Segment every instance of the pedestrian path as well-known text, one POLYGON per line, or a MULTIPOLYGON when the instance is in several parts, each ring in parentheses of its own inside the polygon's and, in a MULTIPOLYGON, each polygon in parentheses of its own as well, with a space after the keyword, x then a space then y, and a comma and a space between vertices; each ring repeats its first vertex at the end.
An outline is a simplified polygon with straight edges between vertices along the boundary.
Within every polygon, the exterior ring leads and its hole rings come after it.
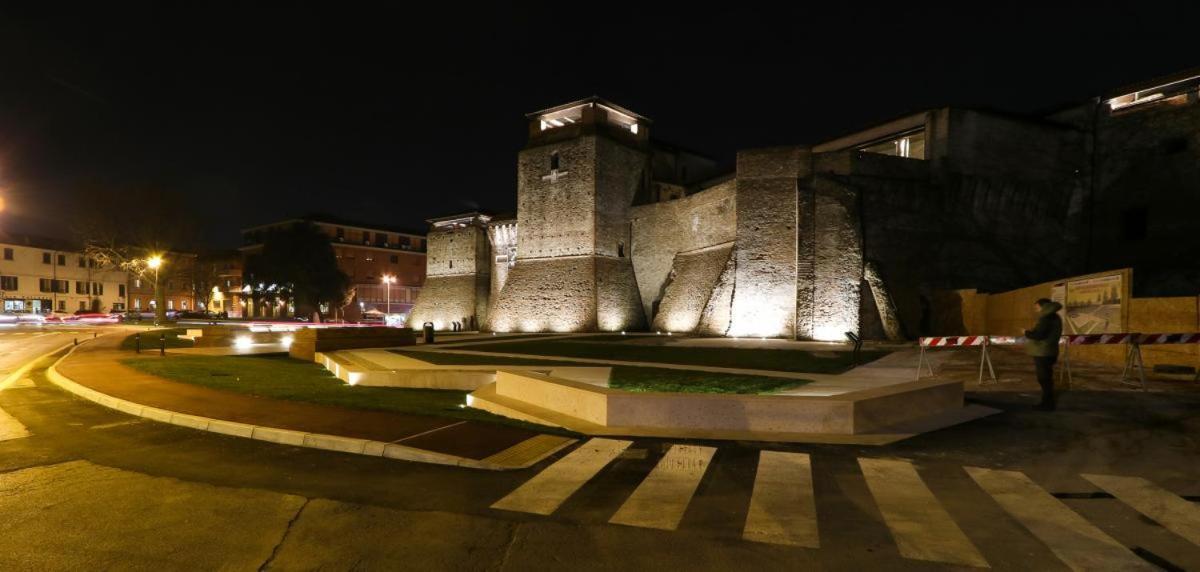
POLYGON ((192 428, 270 442, 406 460, 489 469, 510 469, 527 467, 575 441, 568 437, 549 435, 521 427, 470 420, 378 410, 355 409, 305 402, 261 397, 168 380, 125 365, 121 362, 133 354, 117 349, 124 336, 111 334, 81 345, 54 366, 51 381, 83 397, 133 415, 192 428))
MULTIPOLYGON (((995 502, 984 507, 974 500, 964 506, 953 491, 938 493, 922 475, 922 469, 907 459, 858 458, 861 477, 878 512, 880 524, 887 529, 901 558, 971 568, 992 568, 978 542, 998 542, 995 530, 980 530, 979 519, 971 528, 956 520, 954 511, 990 511, 993 517, 984 521, 1015 522, 1003 531, 1026 530, 1064 565, 1073 570, 1157 570, 1133 550, 1136 539, 1123 542, 1101 529, 1019 471, 964 467, 958 477, 964 483, 972 483, 995 502)), ((629 464, 617 470, 618 461, 637 458, 631 441, 596 438, 588 441, 540 471, 490 507, 494 509, 547 516, 562 512, 565 501, 588 492, 620 490, 622 497, 607 503, 618 507, 607 521, 613 524, 666 531, 686 529, 691 506, 719 501, 704 498, 702 483, 713 479, 716 448, 686 444, 671 444, 653 466, 638 470, 636 488, 605 486, 607 479, 629 480, 629 464)), ((815 549, 821 548, 821 522, 838 516, 818 512, 820 496, 814 494, 813 460, 804 453, 761 451, 759 455, 744 521, 738 526, 745 541, 815 549)), ((1200 551, 1200 507, 1147 480, 1134 477, 1086 474, 1081 477, 1175 534, 1185 550, 1200 551)))

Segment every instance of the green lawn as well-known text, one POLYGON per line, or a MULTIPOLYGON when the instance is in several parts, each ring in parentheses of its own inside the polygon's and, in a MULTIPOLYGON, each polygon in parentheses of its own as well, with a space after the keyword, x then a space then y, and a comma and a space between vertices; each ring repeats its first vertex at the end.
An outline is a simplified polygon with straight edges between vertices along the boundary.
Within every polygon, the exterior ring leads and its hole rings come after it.
MULTIPOLYGON (((741 394, 755 394, 772 393, 798 387, 810 381, 806 380, 776 378, 763 376, 739 375, 647 367, 615 366, 609 381, 609 387, 634 392, 732 393, 741 394)), ((440 365, 479 365, 567 367, 576 366, 595 367, 596 364, 577 362, 544 360, 419 351, 392 350, 396 353, 440 365)))
MULTIPOLYGON (((188 348, 193 347, 192 340, 180 339, 179 336, 186 335, 186 328, 175 328, 170 329, 150 330, 140 333, 142 351, 157 350, 160 346, 160 336, 165 334, 166 348, 188 348)), ((122 341, 120 348, 124 350, 135 350, 137 334, 128 336, 122 341)))
POLYGON ((698 371, 620 366, 614 366, 609 383, 611 388, 634 392, 724 393, 729 394, 766 394, 795 388, 809 382, 802 380, 756 376, 723 374, 698 371))
MULTIPOLYGON (((718 367, 761 369, 794 372, 834 374, 844 372, 853 366, 852 352, 846 351, 814 352, 802 350, 752 348, 713 348, 627 344, 593 340, 589 338, 568 339, 513 341, 474 345, 462 348, 475 351, 645 362, 651 362, 718 367)), ((887 355, 887 351, 861 351, 860 360, 866 363, 887 355)))
POLYGON ((334 406, 493 422, 564 434, 569 432, 523 422, 464 407, 466 391, 413 389, 348 386, 320 365, 280 356, 169 356, 165 358, 132 358, 121 361, 126 365, 157 376, 216 389, 270 398, 302 401, 334 406))

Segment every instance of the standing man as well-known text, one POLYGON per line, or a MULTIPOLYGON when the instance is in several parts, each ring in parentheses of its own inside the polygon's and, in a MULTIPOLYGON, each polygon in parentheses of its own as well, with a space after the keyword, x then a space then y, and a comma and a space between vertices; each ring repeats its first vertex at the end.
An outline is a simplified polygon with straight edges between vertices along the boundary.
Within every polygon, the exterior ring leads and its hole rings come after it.
POLYGON ((1038 382, 1042 390, 1042 401, 1034 408, 1041 411, 1053 411, 1056 407, 1053 376, 1053 368, 1059 354, 1059 344, 1062 333, 1062 322, 1058 312, 1063 305, 1045 298, 1035 301, 1035 308, 1038 318, 1033 328, 1024 332, 1026 339, 1026 351, 1033 358, 1038 382))

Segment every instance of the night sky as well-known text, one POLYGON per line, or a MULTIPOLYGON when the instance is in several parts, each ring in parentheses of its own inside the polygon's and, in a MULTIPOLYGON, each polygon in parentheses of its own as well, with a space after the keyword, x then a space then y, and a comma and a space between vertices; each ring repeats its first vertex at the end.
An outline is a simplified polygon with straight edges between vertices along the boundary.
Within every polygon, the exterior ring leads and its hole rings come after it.
POLYGON ((730 165, 737 148, 816 142, 909 112, 949 104, 1027 113, 1051 109, 1136 81, 1200 65, 1195 3, 1036 4, 1020 9, 1009 3, 956 3, 922 8, 905 1, 886 13, 861 2, 825 3, 843 8, 750 8, 741 1, 715 11, 695 2, 646 12, 639 4, 600 3, 494 4, 488 9, 450 1, 422 11, 397 2, 377 11, 348 3, 260 7, 205 2, 186 10, 157 7, 82 13, 63 5, 54 15, 21 13, 0 7, 0 192, 10 206, 0 223, 27 232, 61 235, 82 194, 119 204, 132 187, 177 194, 204 229, 203 246, 235 246, 239 228, 312 212, 424 230, 424 218, 470 209, 513 210, 516 156, 526 137, 525 113, 597 93, 654 120, 653 137, 702 152, 730 165))

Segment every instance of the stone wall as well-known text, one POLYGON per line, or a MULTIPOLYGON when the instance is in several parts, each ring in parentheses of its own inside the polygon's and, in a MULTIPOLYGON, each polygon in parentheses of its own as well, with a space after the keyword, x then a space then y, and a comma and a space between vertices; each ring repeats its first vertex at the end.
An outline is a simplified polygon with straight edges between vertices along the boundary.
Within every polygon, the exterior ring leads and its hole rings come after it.
POLYGON ((653 319, 655 306, 661 297, 677 253, 694 250, 734 241, 736 226, 735 197, 737 181, 730 179, 679 200, 640 205, 632 208, 632 243, 630 249, 644 311, 648 318, 653 319))
POLYGON ((596 212, 596 200, 595 196, 597 137, 589 136, 523 149, 518 156, 518 226, 520 230, 520 239, 518 243, 518 258, 543 258, 557 256, 591 255, 595 246, 596 212), (558 169, 553 173, 551 167, 552 156, 558 154, 558 169))
POLYGON ((504 286, 510 269, 515 262, 517 250, 518 230, 518 225, 514 221, 493 222, 488 228, 488 234, 491 245, 491 251, 493 257, 490 288, 490 299, 494 300, 504 286))
POLYGON ((691 332, 697 329, 722 274, 726 269, 735 245, 730 242, 725 244, 677 254, 660 303, 652 324, 652 329, 671 332, 691 332))
POLYGON ((736 336, 792 337, 796 320, 797 250, 798 230, 798 178, 807 177, 810 170, 810 151, 800 147, 781 147, 739 152, 737 160, 736 223, 737 233, 736 266, 736 281, 732 304, 732 316, 729 334, 736 336))
POLYGON ((501 332, 519 331, 536 332, 548 331, 559 332, 595 330, 597 326, 596 286, 595 275, 596 268, 595 257, 589 256, 527 259, 519 258, 509 272, 505 286, 496 298, 489 315, 488 329, 501 332))
POLYGON ((596 281, 596 314, 595 328, 604 331, 640 330, 645 328, 646 322, 639 296, 633 266, 628 258, 596 257, 594 261, 596 281))
POLYGON ((427 277, 410 316, 410 323, 418 324, 432 321, 437 329, 448 329, 452 322, 460 322, 466 329, 474 329, 486 321, 490 297, 491 249, 486 229, 473 224, 464 227, 452 228, 436 228, 429 233, 427 240, 427 277))
POLYGON ((863 258, 859 201, 856 190, 832 178, 826 177, 815 177, 812 182, 814 200, 814 228, 812 256, 813 295, 811 339, 833 341, 844 341, 846 332, 859 332, 860 287, 863 279, 863 258))
POLYGON ((649 160, 644 152, 599 136, 595 143, 595 223, 593 253, 611 257, 628 257, 631 242, 630 211, 635 196, 648 179, 649 160))
POLYGON ((1200 237, 1197 233, 1197 215, 1200 211, 1200 102, 1195 91, 1160 101, 1110 113, 1106 108, 1099 111, 1097 124, 1095 197, 1087 205, 1094 211, 1089 230, 1091 245, 1087 258, 1089 272, 1120 266, 1132 265, 1138 280, 1135 288, 1139 296, 1176 296, 1200 292, 1200 265, 1179 263, 1200 259, 1200 237))
POLYGON ((425 284, 410 315, 409 323, 418 328, 426 322, 433 322, 436 330, 449 329, 452 322, 458 321, 470 328, 472 316, 476 316, 476 321, 480 320, 476 304, 478 298, 477 287, 478 280, 476 274, 462 274, 454 276, 428 276, 425 284))

